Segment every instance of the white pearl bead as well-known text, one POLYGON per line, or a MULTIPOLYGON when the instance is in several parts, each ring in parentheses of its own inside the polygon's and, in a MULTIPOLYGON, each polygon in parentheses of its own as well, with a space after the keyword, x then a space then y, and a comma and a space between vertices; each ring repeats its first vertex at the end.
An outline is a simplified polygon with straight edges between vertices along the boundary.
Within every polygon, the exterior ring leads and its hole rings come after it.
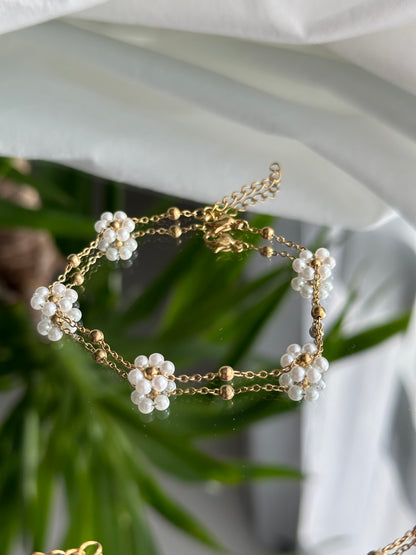
POLYGON ((104 221, 100 220, 96 222, 95 221, 94 228, 97 233, 101 233, 106 227, 106 223, 104 221))
POLYGON ((65 298, 63 298, 63 299, 59 301, 58 305, 62 312, 68 312, 72 307, 72 303, 69 299, 65 298))
POLYGON ((313 343, 307 343, 302 346, 302 353, 305 353, 314 354, 317 352, 317 348, 315 344, 313 343))
POLYGON ((323 265, 319 267, 318 272, 322 279, 327 279, 332 276, 332 272, 328 265, 323 265))
POLYGON ((61 296, 66 292, 66 288, 64 284, 57 282, 59 283, 54 283, 52 287, 52 290, 56 295, 61 296))
POLYGON ((132 251, 126 247, 124 246, 119 249, 119 255, 121 260, 126 260, 130 259, 132 255, 132 251))
POLYGON ((149 365, 152 367, 159 367, 164 360, 164 356, 162 354, 158 353, 154 353, 149 356, 149 365))
POLYGON ((300 382, 304 379, 305 375, 305 371, 303 367, 298 366, 294 366, 290 372, 291 379, 295 382, 300 382))
POLYGON ((42 309, 42 313, 46 316, 50 317, 54 315, 56 312, 56 307, 55 303, 49 301, 45 303, 42 309))
POLYGON ((109 246, 109 242, 102 238, 103 239, 100 239, 97 245, 98 250, 102 251, 100 252, 105 252, 106 250, 109 246))
POLYGON ((39 310, 42 309, 45 303, 45 299, 36 295, 35 295, 31 297, 30 303, 31 307, 35 310, 39 310))
POLYGON ((325 260, 325 264, 329 266, 330 269, 333 269, 336 265, 336 261, 334 257, 330 256, 325 260))
POLYGON ((74 322, 78 322, 81 320, 82 316, 82 311, 77 308, 72 308, 68 313, 69 318, 74 322))
POLYGON ((128 240, 124 242, 124 246, 131 250, 133 252, 136 250, 138 245, 136 240, 133 238, 129 238, 128 240))
POLYGON ((135 224, 133 220, 129 218, 128 218, 126 219, 125 219, 122 225, 122 227, 128 231, 129 233, 133 232, 135 228, 135 224))
POLYGON ((325 357, 319 356, 314 360, 313 365, 313 366, 319 370, 321 372, 325 372, 327 371, 329 367, 329 363, 327 359, 325 357))
POLYGON ((319 394, 318 390, 314 387, 308 387, 305 391, 305 400, 310 401, 315 401, 319 398, 319 394))
POLYGON ((309 260, 314 256, 310 250, 304 250, 300 252, 299 257, 300 259, 308 261, 309 260))
POLYGON ((131 399, 133 403, 137 405, 139 403, 140 399, 145 398, 136 390, 134 390, 131 394, 131 399))
POLYGON ((108 229, 104 232, 103 236, 104 240, 110 243, 114 242, 116 238, 116 234, 114 230, 112 229, 108 229))
POLYGON ((291 373, 285 373, 281 374, 279 378, 279 384, 284 387, 290 387, 293 385, 293 381, 290 374, 291 373))
POLYGON ((329 296, 329 292, 325 289, 320 289, 319 292, 319 298, 320 300, 324 300, 329 296))
POLYGON ((326 387, 326 383, 324 379, 322 378, 318 383, 316 386, 317 390, 320 391, 324 390, 326 387))
POLYGON ((153 401, 150 399, 146 397, 142 397, 138 402, 138 408, 141 413, 146 414, 153 412, 154 406, 153 401))
POLYGON ((51 341, 57 341, 61 339, 63 335, 62 331, 58 328, 54 326, 52 327, 51 327, 48 333, 48 339, 51 341))
POLYGON ((136 382, 136 390, 141 394, 146 395, 150 393, 152 388, 151 383, 148 379, 142 379, 136 382))
POLYGON ((308 266, 301 272, 301 276, 306 280, 309 281, 313 279, 314 275, 314 269, 309 266, 308 266))
POLYGON ((330 255, 329 251, 325 248, 318 248, 315 252, 315 257, 320 260, 322 261, 329 257, 330 255))
POLYGON ((305 285, 305 280, 301 277, 296 277, 291 280, 291 286, 293 290, 298 291, 305 285))
POLYGON ((311 298, 313 291, 312 287, 310 285, 306 285, 306 284, 301 288, 300 293, 303 298, 307 299, 311 298))
POLYGON ((140 355, 136 357, 134 361, 134 366, 140 368, 144 368, 148 366, 148 362, 149 362, 147 357, 143 355, 140 355))
POLYGON ((286 353, 281 356, 280 361, 281 366, 284 367, 288 366, 293 362, 294 358, 289 354, 286 353))
POLYGON ((46 297, 49 293, 49 291, 47 287, 41 286, 37 288, 34 293, 34 296, 38 296, 38 297, 42 298, 46 297))
POLYGON ((44 336, 48 335, 48 333, 52 326, 50 321, 48 320, 41 320, 37 325, 37 330, 39 334, 44 336))
POLYGON ((152 386, 155 391, 160 392, 164 391, 166 388, 168 382, 166 378, 162 375, 157 375, 153 377, 152 382, 152 386))
POLYGON ((111 222, 113 219, 113 214, 111 212, 107 211, 101 214, 101 220, 108 222, 111 222))
POLYGON ((106 252, 106 258, 110 261, 117 261, 119 258, 119 254, 117 249, 112 247, 109 247, 106 252))
POLYGON ((175 365, 170 361, 164 361, 160 366, 160 370, 163 375, 170 375, 174 373, 175 371, 175 365))
POLYGON ((333 285, 332 282, 328 281, 323 281, 320 286, 320 290, 325 291, 329 294, 333 289, 333 285))
POLYGON ((132 369, 128 374, 128 381, 129 381, 131 385, 136 386, 139 380, 143 380, 143 374, 140 370, 136 369, 132 369))
POLYGON ((67 289, 65 293, 65 298, 66 298, 71 301, 70 302, 74 303, 76 302, 78 298, 78 294, 75 290, 71 289, 67 289))
POLYGON ((292 264, 292 268, 298 273, 302 272, 305 269, 306 265, 305 261, 301 259, 295 259, 292 264))
POLYGON ((130 235, 129 231, 126 229, 122 227, 123 228, 118 229, 116 233, 116 238, 121 241, 126 241, 129 239, 130 235))
POLYGON ((169 398, 165 395, 160 395, 155 398, 154 404, 156 409, 160 411, 164 411, 165 410, 169 407, 170 403, 170 402, 169 398))
POLYGON ((122 221, 126 219, 127 218, 127 214, 123 211, 119 211, 121 210, 114 212, 114 219, 120 221, 122 221))
POLYGON ((288 393, 288 395, 291 400, 295 401, 299 401, 302 399, 303 395, 303 390, 300 386, 294 385, 293 385, 289 388, 288 393))
POLYGON ((311 366, 306 369, 306 376, 309 383, 314 384, 318 383, 321 379, 321 373, 317 369, 312 366, 311 366))
POLYGON ((301 346, 298 344, 292 344, 287 347, 286 352, 294 357, 297 357, 301 352, 301 346))
POLYGON ((165 391, 169 393, 171 393, 175 391, 177 386, 176 387, 176 383, 173 381, 168 381, 168 383, 165 391))

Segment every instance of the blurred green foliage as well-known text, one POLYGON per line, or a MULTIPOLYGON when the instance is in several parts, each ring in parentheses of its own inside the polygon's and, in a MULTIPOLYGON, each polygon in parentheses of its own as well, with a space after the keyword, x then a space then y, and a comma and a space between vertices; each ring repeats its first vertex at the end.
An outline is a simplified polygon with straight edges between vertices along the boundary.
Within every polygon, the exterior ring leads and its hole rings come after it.
MULTIPOLYGON (((15 538, 22 538, 27 551, 52 547, 45 545, 50 528, 57 491, 64 490, 69 519, 62 545, 70 547, 94 537, 104 544, 106 554, 156 555, 159 549, 147 523, 148 505, 185 533, 215 549, 222 550, 214 535, 187 509, 160 487, 155 469, 192 483, 214 481, 231 485, 258 479, 301 479, 299 471, 279 465, 263 465, 245 460, 224 460, 209 455, 197 445, 199 439, 239 432, 254 422, 296 408, 285 396, 241 395, 230 404, 210 396, 173 400, 170 418, 142 418, 130 400, 130 389, 108 369, 94 364, 89 354, 67 339, 57 344, 45 344, 35 332, 28 308, 22 303, 8 304, 0 298, 0 389, 16 395, 0 427, 0 533, 4 555, 10 554, 15 538)), ((156 351, 167 353, 179 369, 191 368, 197 359, 213 369, 224 363, 254 368, 273 367, 275 363, 255 353, 255 342, 288 294, 292 273, 287 264, 266 269, 260 276, 249 280, 245 271, 252 254, 216 256, 201 246, 200 238, 191 238, 156 278, 128 302, 123 302, 120 272, 104 262, 90 280, 81 301, 85 325, 103 327, 111 344, 129 360, 140 354, 156 351)), ((23 175, 9 159, 0 160, 0 179, 7 177, 17 184, 30 184, 41 194, 42 208, 35 211, 0 200, 0 227, 25 227, 50 230, 64 254, 80 251, 93 236, 93 178, 78 171, 38 162, 30 174, 23 175)), ((369 348, 406 329, 410 314, 402 314, 393 320, 349 338, 343 334, 343 323, 354 302, 353 294, 326 338, 326 355, 331 361, 369 348)), ((104 180, 97 185, 105 195, 102 209, 114 210, 123 206, 123 186, 104 180)), ((272 222, 268 216, 257 217, 255 224, 261 226, 272 222)))

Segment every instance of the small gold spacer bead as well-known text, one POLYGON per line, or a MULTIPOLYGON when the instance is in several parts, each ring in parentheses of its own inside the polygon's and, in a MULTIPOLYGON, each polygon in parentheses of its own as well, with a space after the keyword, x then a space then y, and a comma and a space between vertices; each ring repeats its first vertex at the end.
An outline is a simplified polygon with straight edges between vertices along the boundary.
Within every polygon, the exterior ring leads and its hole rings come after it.
POLYGON ((101 349, 97 349, 93 354, 93 357, 96 362, 101 363, 102 363, 107 360, 107 353, 105 350, 101 349))
POLYGON ((382 552, 380 551, 371 551, 367 554, 370 555, 382 555, 382 552))
POLYGON ((315 269, 319 268, 321 265, 322 264, 320 260, 318 259, 314 259, 310 262, 310 266, 315 269))
POLYGON ((299 355, 296 360, 299 365, 304 366, 309 366, 311 363, 313 359, 313 358, 310 353, 304 353, 300 355, 299 355))
POLYGON ((68 262, 75 268, 79 266, 81 262, 81 261, 78 255, 76 254, 70 254, 67 258, 68 262))
POLYGON ((148 395, 149 398, 153 400, 158 396, 160 395, 160 392, 153 390, 152 390, 148 395))
POLYGON ((51 295, 49 299, 50 302, 57 303, 59 301, 59 297, 56 295, 51 295))
POLYGON ((155 367, 150 367, 143 370, 143 372, 144 376, 148 379, 150 379, 159 374, 159 372, 157 368, 155 367))
POLYGON ((225 400, 231 400, 234 396, 235 392, 233 387, 231 385, 225 384, 220 387, 220 396, 225 400))
POLYGON ((115 244, 115 247, 119 249, 123 246, 123 242, 118 240, 117 240, 115 244))
POLYGON ((89 339, 93 344, 97 344, 103 341, 104 339, 104 335, 102 331, 97 329, 93 329, 89 334, 89 339))
POLYGON ((232 367, 228 366, 223 366, 219 369, 218 374, 221 380, 226 381, 230 381, 233 379, 234 375, 234 370, 232 367))
POLYGON ((313 318, 325 318, 326 314, 326 312, 324 308, 320 305, 316 305, 312 307, 311 314, 313 318))
POLYGON ((181 211, 179 208, 175 207, 170 207, 167 211, 167 215, 169 219, 174 220, 178 220, 181 216, 181 211))
POLYGON ((84 278, 82 274, 80 273, 75 273, 72 277, 72 284, 75 285, 79 285, 83 284, 84 280, 84 278))
POLYGON ((313 338, 315 338, 317 335, 316 330, 313 326, 311 327, 310 327, 309 331, 309 335, 313 338))
POLYGON ((272 239, 274 235, 274 231, 273 228, 269 227, 265 227, 261 229, 261 235, 264 239, 268 240, 272 239))
POLYGON ((273 256, 274 252, 273 248, 267 245, 266 245, 259 248, 259 251, 261 255, 266 257, 269 258, 273 256))
POLYGON ((180 226, 171 226, 170 228, 169 226, 169 231, 170 235, 174 238, 179 238, 182 234, 182 230, 180 226))
POLYGON ((116 220, 112 222, 111 221, 110 227, 115 230, 116 230, 120 229, 121 225, 122 224, 118 221, 116 220))

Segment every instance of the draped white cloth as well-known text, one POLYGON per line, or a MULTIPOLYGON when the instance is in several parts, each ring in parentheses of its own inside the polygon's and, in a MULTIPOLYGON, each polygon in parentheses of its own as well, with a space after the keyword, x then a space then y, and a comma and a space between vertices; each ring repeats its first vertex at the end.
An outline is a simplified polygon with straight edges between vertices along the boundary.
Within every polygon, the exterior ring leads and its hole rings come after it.
MULTIPOLYGON (((416 154, 416 1, 346 0, 254 0, 213 0, 209 2, 100 0, 0 0, 0 154, 53 160, 103 176, 201 202, 213 202, 251 180, 266 176, 268 164, 276 160, 282 164, 283 180, 278 199, 254 209, 299 220, 357 230, 385 223, 399 214, 413 226, 416 218, 415 168, 416 154)), ((400 478, 383 443, 389 425, 382 416, 392 417, 397 376, 390 369, 383 374, 383 394, 373 396, 379 368, 397 352, 410 356, 404 373, 407 390, 412 392, 412 415, 415 419, 416 381, 409 340, 399 345, 398 341, 382 350, 342 363, 325 394, 324 404, 308 416, 304 429, 304 469, 312 475, 304 490, 298 534, 307 550, 338 533, 346 534, 361 522, 361 539, 343 550, 346 555, 371 546, 378 533, 398 534, 412 513, 399 491, 400 478), (367 478, 372 475, 384 485, 363 490, 355 480, 361 469, 367 478), (386 510, 377 512, 371 497, 376 490, 386 496, 386 510), (367 400, 384 409, 376 421, 367 400), (369 508, 371 516, 354 511, 354 502, 369 508), (362 373, 361 364, 368 370, 358 389, 351 389, 362 373), (361 457, 369 433, 369 458, 361 457), (354 437, 344 452, 342 443, 347 436, 354 437), (334 470, 322 471, 326 459, 334 470)), ((414 250, 414 237, 407 227, 407 240, 414 250)), ((356 250, 365 249, 366 238, 355 244, 356 250)), ((400 224, 390 230, 399 237, 400 224)), ((391 257, 400 268, 401 257, 391 257)), ((387 250, 382 262, 391 259, 387 250)), ((326 553, 324 546, 315 552, 326 553)))

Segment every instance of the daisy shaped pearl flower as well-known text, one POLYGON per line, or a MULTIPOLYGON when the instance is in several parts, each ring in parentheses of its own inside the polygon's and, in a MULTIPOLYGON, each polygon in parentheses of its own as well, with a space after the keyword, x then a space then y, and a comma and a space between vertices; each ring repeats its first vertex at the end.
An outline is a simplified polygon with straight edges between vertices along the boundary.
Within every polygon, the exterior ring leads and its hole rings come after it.
POLYGON ((303 298, 308 299, 312 297, 313 291, 313 283, 315 272, 312 262, 316 267, 320 277, 319 290, 319 299, 323 300, 327 298, 334 286, 331 281, 332 275, 332 271, 336 264, 335 260, 331 255, 327 248, 318 248, 314 254, 310 251, 306 249, 300 252, 299 257, 294 260, 292 266, 298 276, 291 280, 291 288, 299 292, 303 298))
MULTIPOLYGON (((35 291, 30 302, 32 309, 42 311, 42 316, 37 326, 37 330, 42 336, 47 336, 50 341, 58 341, 63 337, 63 332, 53 322, 53 318, 58 310, 75 323, 81 320, 82 314, 80 310, 72 305, 77 302, 78 296, 77 292, 58 282, 53 284, 50 291, 47 287, 38 287, 35 291)), ((67 321, 61 325, 72 332, 76 332, 76 327, 70 325, 67 321)))
POLYGON ((101 218, 94 225, 95 231, 100 234, 100 238, 97 247, 100 251, 104 253, 108 260, 112 261, 123 260, 127 260, 131 258, 133 253, 137 248, 137 241, 131 235, 135 228, 135 224, 133 220, 127 217, 126 213, 122 211, 116 211, 114 214, 110 212, 105 212, 101 214, 101 218))
POLYGON ((314 401, 318 399, 321 391, 327 386, 322 375, 328 370, 329 366, 327 359, 321 356, 314 357, 317 352, 316 346, 312 343, 307 343, 302 346, 295 344, 290 345, 280 360, 283 369, 292 365, 290 369, 280 375, 279 380, 280 385, 285 387, 289 398, 294 401, 299 401, 303 399, 310 401, 314 401))
POLYGON ((140 412, 144 414, 149 414, 155 409, 161 411, 166 410, 170 404, 169 395, 175 391, 176 385, 172 378, 175 370, 174 364, 170 361, 164 359, 164 356, 159 353, 153 353, 148 357, 140 354, 134 361, 135 368, 130 371, 128 375, 128 379, 130 383, 135 389, 131 395, 132 402, 137 405, 140 412))

